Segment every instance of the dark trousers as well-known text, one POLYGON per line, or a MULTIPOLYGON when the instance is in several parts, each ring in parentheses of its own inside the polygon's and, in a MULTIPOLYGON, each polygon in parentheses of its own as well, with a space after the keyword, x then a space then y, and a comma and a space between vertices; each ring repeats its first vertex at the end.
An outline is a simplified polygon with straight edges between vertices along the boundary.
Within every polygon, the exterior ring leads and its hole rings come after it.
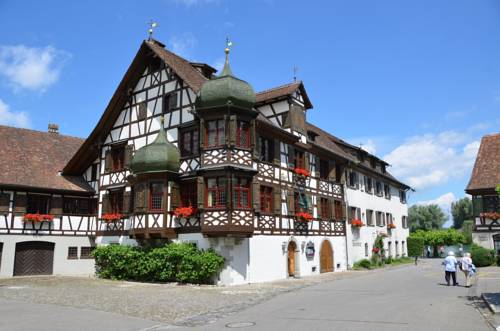
POLYGON ((450 275, 453 281, 453 285, 455 285, 457 284, 456 279, 456 272, 446 271, 445 272, 445 279, 447 283, 447 285, 450 285, 450 275))

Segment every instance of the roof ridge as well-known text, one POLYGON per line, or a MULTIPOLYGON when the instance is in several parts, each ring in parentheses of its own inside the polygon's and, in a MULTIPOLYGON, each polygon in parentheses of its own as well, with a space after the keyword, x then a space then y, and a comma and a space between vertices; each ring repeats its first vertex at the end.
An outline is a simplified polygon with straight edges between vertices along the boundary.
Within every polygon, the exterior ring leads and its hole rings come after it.
POLYGON ((499 133, 495 133, 489 134, 484 135, 482 138, 493 137, 500 136, 500 131, 499 133))
POLYGON ((56 134, 45 131, 38 130, 25 128, 11 126, 5 125, 1 125, 0 123, 0 128, 6 128, 11 129, 28 131, 32 132, 45 134, 58 137, 65 137, 77 139, 84 141, 86 139, 85 138, 74 136, 71 135, 58 133, 56 134))
POLYGON ((292 82, 278 86, 263 90, 256 93, 257 94, 261 94, 276 90, 287 87, 291 86, 295 84, 301 85, 300 84, 303 82, 300 80, 298 81, 292 82))

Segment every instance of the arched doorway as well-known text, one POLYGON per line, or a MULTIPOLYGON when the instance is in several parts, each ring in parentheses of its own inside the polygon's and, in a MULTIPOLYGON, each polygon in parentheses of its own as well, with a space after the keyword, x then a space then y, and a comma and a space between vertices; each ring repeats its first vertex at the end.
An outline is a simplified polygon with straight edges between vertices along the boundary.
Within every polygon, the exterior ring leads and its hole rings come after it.
POLYGON ((320 251, 320 273, 331 272, 333 271, 333 250, 331 244, 328 240, 324 240, 322 243, 320 251))
POLYGON ((296 243, 294 241, 290 241, 288 245, 288 254, 287 258, 288 272, 288 276, 292 277, 295 276, 296 272, 296 260, 295 258, 297 247, 296 243))
POLYGON ((51 275, 53 271, 54 243, 39 241, 29 241, 25 242, 16 243, 14 267, 14 276, 31 275, 51 275))

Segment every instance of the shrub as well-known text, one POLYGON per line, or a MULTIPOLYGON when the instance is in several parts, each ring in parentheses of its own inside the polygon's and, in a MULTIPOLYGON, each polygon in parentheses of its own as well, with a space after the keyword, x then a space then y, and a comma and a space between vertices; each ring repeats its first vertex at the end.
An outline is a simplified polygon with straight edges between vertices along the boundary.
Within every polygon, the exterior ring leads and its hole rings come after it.
POLYGON ((357 268, 371 269, 371 263, 368 259, 364 259, 359 261, 355 263, 354 262, 354 266, 355 270, 357 268))
POLYGON ((496 258, 496 265, 499 266, 500 266, 500 256, 499 254, 496 258))
POLYGON ((99 277, 113 279, 143 281, 151 281, 170 282, 175 281, 187 283, 210 283, 214 276, 220 271, 224 264, 224 258, 211 250, 202 251, 190 244, 170 244, 163 247, 153 249, 119 245, 99 246, 93 252, 96 264, 96 273, 99 277))
POLYGON ((485 248, 475 244, 472 244, 471 249, 471 254, 472 260, 476 267, 484 267, 492 265, 494 262, 494 251, 485 248))
POLYGON ((385 261, 386 264, 391 264, 395 261, 393 261, 393 257, 391 256, 389 256, 385 261))
POLYGON ((424 246, 424 239, 420 237, 413 237, 411 236, 407 238, 407 244, 408 256, 416 257, 417 256, 421 256, 423 252, 424 246))

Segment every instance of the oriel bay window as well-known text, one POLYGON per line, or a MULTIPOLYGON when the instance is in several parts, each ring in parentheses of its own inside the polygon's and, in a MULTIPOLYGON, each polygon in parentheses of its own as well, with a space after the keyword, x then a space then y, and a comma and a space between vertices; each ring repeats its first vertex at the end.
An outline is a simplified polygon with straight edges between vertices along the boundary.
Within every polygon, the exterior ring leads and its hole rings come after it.
POLYGON ((150 184, 149 205, 149 210, 152 211, 159 211, 159 212, 163 211, 164 207, 164 186, 163 182, 159 181, 157 182, 151 182, 150 184))
POLYGON ((226 177, 216 177, 212 178, 206 178, 206 187, 207 191, 206 198, 206 208, 225 208, 227 201, 227 181, 226 177))
POLYGON ((195 156, 199 154, 199 132, 197 128, 193 128, 188 130, 184 130, 181 134, 180 141, 180 151, 182 157, 195 156))
POLYGON ((233 181, 233 208, 251 208, 250 183, 250 179, 242 177, 236 177, 233 181))
POLYGON ((49 214, 50 208, 50 196, 42 195, 28 194, 27 199, 27 208, 26 210, 28 214, 49 214))
POLYGON ((260 202, 261 212, 263 213, 267 213, 269 214, 273 212, 273 208, 274 204, 273 200, 274 198, 273 193, 273 189, 272 187, 264 186, 260 186, 260 202))
POLYGON ((225 120, 210 120, 212 121, 207 121, 206 126, 206 147, 222 147, 225 143, 225 120))
POLYGON ((249 148, 250 146, 250 126, 248 122, 244 121, 237 121, 236 134, 236 146, 238 147, 245 148, 249 148))

